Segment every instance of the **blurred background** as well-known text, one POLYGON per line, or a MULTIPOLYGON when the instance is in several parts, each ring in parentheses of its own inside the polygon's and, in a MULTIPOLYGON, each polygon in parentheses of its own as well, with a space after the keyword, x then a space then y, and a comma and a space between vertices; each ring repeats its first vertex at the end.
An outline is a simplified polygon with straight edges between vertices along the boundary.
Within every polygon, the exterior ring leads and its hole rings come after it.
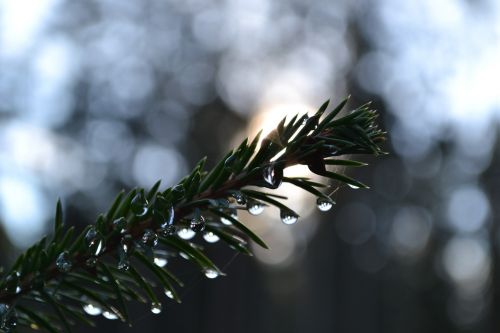
POLYGON ((500 2, 495 0, 349 1, 194 0, 92 1, 46 0, 0 0, 0 264, 7 265, 25 248, 51 230, 56 198, 62 198, 68 223, 84 226, 106 209, 119 189, 151 185, 160 178, 164 187, 174 185, 205 154, 212 165, 240 140, 262 128, 271 129, 283 115, 314 110, 329 97, 335 103, 351 93, 350 108, 372 100, 381 114, 381 127, 388 131, 387 156, 364 160, 371 166, 347 172, 370 185, 372 190, 355 190, 341 186, 335 194, 337 205, 328 213, 319 214, 313 197, 285 188, 302 217, 294 227, 280 224, 277 210, 268 209, 261 219, 239 216, 271 244, 271 251, 256 250, 256 258, 237 256, 220 244, 206 244, 208 251, 229 276, 208 281, 181 259, 169 263, 184 278, 183 305, 176 305, 165 297, 163 314, 155 316, 144 306, 134 306, 133 328, 103 318, 96 329, 81 328, 80 332, 155 332, 161 330, 184 332, 495 332, 500 329, 499 220, 500 150, 497 136, 500 107, 500 2))

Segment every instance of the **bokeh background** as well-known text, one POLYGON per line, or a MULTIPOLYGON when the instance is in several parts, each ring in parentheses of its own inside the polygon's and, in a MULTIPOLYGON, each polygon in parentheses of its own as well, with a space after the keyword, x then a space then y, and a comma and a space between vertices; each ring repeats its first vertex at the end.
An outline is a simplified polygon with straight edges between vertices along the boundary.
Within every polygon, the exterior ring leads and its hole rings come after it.
POLYGON ((148 0, 140 1, 0 0, 0 263, 7 266, 25 248, 50 230, 56 199, 62 197, 68 222, 79 226, 92 222, 95 216, 106 209, 117 191, 137 186, 150 186, 161 177, 164 187, 173 185, 205 154, 212 166, 228 149, 261 127, 270 129, 283 114, 312 111, 328 98, 335 102, 351 93, 350 108, 371 100, 381 113, 380 125, 388 131, 387 156, 368 160, 370 167, 348 172, 373 187, 368 191, 340 187, 335 194, 337 205, 327 215, 316 212, 314 198, 286 188, 302 217, 297 225, 283 227, 275 210, 269 209, 261 220, 239 215, 271 244, 272 251, 257 251, 254 259, 236 255, 219 244, 206 246, 214 259, 229 275, 210 282, 180 259, 171 263, 187 283, 180 306, 164 298, 164 312, 156 317, 143 306, 134 306, 133 328, 102 318, 97 329, 82 328, 80 332, 152 332, 163 331, 190 332, 495 332, 500 329, 499 220, 500 154, 497 135, 500 110, 500 2, 493 0, 424 0, 418 1, 376 0, 282 0, 148 0))

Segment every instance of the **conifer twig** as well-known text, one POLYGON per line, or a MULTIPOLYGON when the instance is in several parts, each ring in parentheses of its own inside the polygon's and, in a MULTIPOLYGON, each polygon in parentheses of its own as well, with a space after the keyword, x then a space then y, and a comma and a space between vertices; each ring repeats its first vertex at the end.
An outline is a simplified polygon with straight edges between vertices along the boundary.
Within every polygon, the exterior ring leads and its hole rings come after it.
POLYGON ((64 223, 61 203, 57 202, 53 236, 42 239, 22 254, 10 269, 0 277, 0 331, 10 332, 19 326, 44 329, 49 332, 69 332, 76 323, 92 324, 91 316, 102 315, 107 318, 131 322, 125 304, 132 300, 150 303, 152 312, 156 314, 162 311, 158 287, 170 298, 180 302, 175 289, 183 284, 165 265, 173 257, 181 255, 198 265, 209 279, 225 274, 205 255, 202 246, 189 241, 199 233, 209 243, 221 240, 235 250, 247 254, 252 254, 242 236, 250 239, 260 246, 267 248, 265 241, 237 220, 237 209, 247 209, 250 214, 257 215, 268 205, 279 207, 282 223, 294 224, 299 216, 294 210, 276 199, 287 199, 261 188, 276 189, 285 181, 317 196, 318 209, 328 211, 335 202, 320 189, 327 185, 304 178, 283 177, 283 169, 298 164, 307 165, 312 172, 320 176, 345 183, 354 188, 362 188, 367 186, 345 175, 328 170, 327 165, 340 165, 350 167, 365 166, 361 162, 339 159, 338 156, 360 154, 382 154, 380 146, 385 134, 375 124, 377 114, 366 104, 341 117, 337 116, 346 104, 347 98, 326 115, 327 100, 312 117, 297 115, 289 120, 284 118, 272 132, 260 141, 260 133, 251 142, 247 139, 236 149, 230 152, 210 172, 204 169, 205 159, 201 160, 190 174, 183 178, 176 186, 160 191, 160 181, 147 191, 140 188, 134 189, 128 193, 120 192, 108 211, 77 235, 72 227, 67 228, 64 223), (153 280, 142 275, 142 271, 150 271, 153 280))

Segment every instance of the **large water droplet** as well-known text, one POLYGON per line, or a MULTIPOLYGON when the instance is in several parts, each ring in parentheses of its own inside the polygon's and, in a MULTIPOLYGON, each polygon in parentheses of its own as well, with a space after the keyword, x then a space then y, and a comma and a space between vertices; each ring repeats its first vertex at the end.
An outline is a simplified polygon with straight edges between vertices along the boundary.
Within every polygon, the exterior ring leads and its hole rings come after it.
POLYGON ((322 197, 318 197, 317 200, 317 206, 320 211, 324 212, 328 211, 333 207, 334 201, 328 198, 322 197))
POLYGON ((118 319, 118 316, 115 314, 109 311, 104 311, 103 313, 102 311, 102 316, 109 320, 114 320, 118 319))
POLYGON ((210 279, 214 279, 218 277, 219 275, 219 274, 216 270, 212 269, 208 268, 210 269, 206 269, 205 272, 204 271, 206 277, 210 279))
POLYGON ((154 231, 150 229, 146 229, 141 239, 142 243, 146 246, 152 248, 157 246, 158 242, 158 236, 154 231))
POLYGON ((233 191, 232 196, 236 201, 237 204, 240 205, 246 205, 247 201, 246 197, 240 192, 234 192, 233 191))
POLYGON ((278 167, 274 164, 273 164, 266 166, 263 170, 263 178, 265 183, 264 186, 272 189, 276 189, 281 185, 283 176, 283 169, 279 167, 278 167))
POLYGON ((216 243, 220 239, 218 235, 217 235, 211 231, 207 231, 209 232, 205 232, 203 236, 204 240, 209 243, 216 243))
POLYGON ((113 223, 113 227, 115 230, 119 230, 122 234, 126 232, 127 222, 125 218, 124 217, 120 217, 120 218, 114 220, 113 223))
POLYGON ((298 219, 298 215, 293 212, 289 210, 281 210, 280 212, 280 216, 283 223, 289 225, 296 223, 298 219))
POLYGON ((181 239, 188 240, 193 238, 196 234, 192 229, 186 227, 182 227, 177 233, 177 234, 181 239))
POLYGON ((144 196, 142 192, 138 192, 131 201, 130 207, 133 213, 138 217, 142 217, 146 215, 148 211, 148 203, 144 196))
POLYGON ((151 305, 151 312, 154 314, 160 314, 162 311, 162 307, 161 303, 155 302, 154 301, 151 305))
POLYGON ((174 299, 174 295, 172 291, 167 289, 166 288, 164 292, 167 297, 171 299, 174 299))
POLYGON ((264 210, 264 205, 258 201, 254 200, 249 200, 247 203, 247 209, 250 214, 255 215, 260 215, 264 210))
POLYGON ((60 253, 56 260, 56 266, 59 271, 64 273, 70 271, 72 267, 72 265, 69 254, 67 251, 63 251, 65 252, 60 253))
POLYGON ((195 216, 191 219, 190 224, 190 228, 195 232, 200 232, 204 230, 205 228, 205 220, 203 216, 196 213, 195 212, 195 216))
POLYGON ((102 313, 102 309, 99 307, 90 303, 83 306, 83 310, 88 314, 92 316, 97 316, 101 314, 102 313))
POLYGON ((89 249, 89 252, 94 256, 98 256, 102 251, 104 247, 104 243, 103 238, 95 229, 96 228, 92 228, 87 231, 87 232, 85 236, 85 241, 89 249))

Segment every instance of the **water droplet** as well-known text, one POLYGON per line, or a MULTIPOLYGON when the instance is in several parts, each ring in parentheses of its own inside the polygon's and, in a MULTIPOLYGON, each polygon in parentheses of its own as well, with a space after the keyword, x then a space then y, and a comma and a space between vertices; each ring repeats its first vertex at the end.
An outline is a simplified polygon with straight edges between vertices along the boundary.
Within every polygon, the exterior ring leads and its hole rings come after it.
POLYGON ((170 253, 166 251, 162 250, 155 250, 154 253, 154 262, 157 266, 162 267, 166 266, 168 263, 168 258, 170 257, 170 253))
POLYGON ((141 239, 142 243, 146 246, 152 248, 157 246, 158 242, 158 236, 154 231, 150 229, 146 229, 141 239))
POLYGON ((174 295, 172 291, 167 289, 166 288, 164 292, 167 297, 171 299, 174 299, 174 295))
POLYGON ((237 204, 240 205, 246 205, 247 201, 246 197, 240 192, 234 192, 233 194, 232 192, 232 197, 235 199, 237 204))
POLYGON ((210 279, 214 279, 218 277, 219 275, 219 274, 216 270, 212 269, 206 269, 205 272, 205 276, 210 279))
POLYGON ((115 314, 109 311, 104 311, 103 313, 102 311, 102 316, 109 320, 114 320, 118 319, 118 316, 115 314))
POLYGON ((90 303, 83 306, 83 310, 88 314, 92 316, 97 316, 101 314, 102 313, 102 309, 99 307, 90 303))
POLYGON ((145 200, 144 195, 142 192, 138 192, 131 201, 130 207, 133 213, 138 217, 142 217, 146 215, 148 211, 148 203, 146 199, 145 200))
POLYGON ((0 303, 0 330, 1 330, 6 333, 10 333, 17 325, 17 317, 15 313, 15 310, 10 308, 10 306, 6 304, 0 303))
MULTIPOLYGON (((224 217, 221 217, 220 219, 222 224, 227 225, 232 225, 232 222, 228 219, 224 217)), ((236 219, 238 218, 237 211, 236 209, 232 209, 230 215, 232 218, 236 219)))
POLYGON ((247 203, 247 209, 249 213, 256 216, 256 215, 260 215, 264 210, 264 205, 258 201, 254 200, 249 200, 247 203))
POLYGON ((161 267, 165 267, 167 265, 168 261, 166 258, 154 257, 154 262, 157 266, 161 267))
POLYGON ((20 281, 20 273, 16 271, 17 272, 11 273, 13 274, 8 275, 5 281, 5 287, 4 289, 8 292, 19 293, 21 292, 20 281))
POLYGON ((191 229, 186 227, 182 227, 177 233, 178 236, 182 239, 187 240, 191 239, 195 236, 196 232, 191 229))
POLYGON ((211 231, 207 231, 209 232, 205 232, 203 236, 204 240, 209 243, 216 243, 220 239, 218 235, 215 234, 211 231))
POLYGON ((355 189, 360 189, 360 187, 352 184, 347 184, 350 188, 355 189))
POLYGON ((289 225, 296 223, 298 219, 298 215, 289 210, 281 210, 280 212, 280 216, 283 223, 289 225))
POLYGON ((85 263, 86 263, 86 266, 91 267, 95 267, 97 263, 97 261, 98 261, 96 257, 91 257, 87 259, 85 263))
POLYGON ((64 272, 62 273, 68 272, 71 270, 72 266, 72 264, 70 260, 69 254, 67 251, 63 251, 65 252, 60 253, 56 260, 56 266, 60 272, 64 272))
POLYGON ((113 222, 113 226, 115 230, 119 230, 122 234, 126 232, 127 222, 125 218, 124 217, 120 217, 120 218, 114 220, 113 222))
POLYGON ((120 242, 120 245, 118 249, 119 260, 117 268, 123 271, 127 271, 130 267, 130 264, 129 257, 131 253, 133 250, 133 239, 131 235, 129 234, 125 234, 122 238, 120 242))
POLYGON ((173 206, 170 204, 166 210, 166 214, 160 226, 160 230, 161 234, 165 236, 172 235, 175 233, 174 218, 175 213, 174 210, 173 206))
POLYGON ((318 197, 317 200, 317 206, 320 211, 324 212, 328 211, 333 207, 334 201, 328 198, 322 197, 318 197))
POLYGON ((104 243, 103 238, 95 229, 96 228, 92 228, 87 231, 87 232, 85 236, 85 241, 89 249, 89 251, 92 255, 96 256, 100 255, 104 247, 104 243))
POLYGON ((35 323, 30 323, 30 328, 33 330, 39 330, 39 326, 35 323))
POLYGON ((190 228, 195 232, 200 232, 204 230, 205 228, 205 220, 203 216, 198 213, 195 213, 195 216, 191 219, 190 224, 190 228))
POLYGON ((305 115, 302 122, 302 125, 306 125, 307 122, 309 118, 307 115, 305 115))
POLYGON ((162 307, 161 303, 155 302, 154 301, 151 305, 151 312, 154 314, 160 314, 162 311, 162 307))
POLYGON ((120 257, 117 267, 119 270, 124 271, 128 271, 130 267, 130 262, 128 257, 120 257))
POLYGON ((263 169, 263 177, 265 184, 263 184, 264 186, 272 189, 276 189, 281 185, 283 176, 283 169, 279 167, 276 167, 275 163, 267 166, 263 169))
POLYGON ((10 308, 10 306, 8 304, 0 303, 0 323, 4 322, 3 321, 7 316, 9 312, 10 308))
POLYGON ((224 167, 229 170, 232 171, 235 165, 238 160, 236 156, 237 155, 230 155, 224 162, 224 167))

